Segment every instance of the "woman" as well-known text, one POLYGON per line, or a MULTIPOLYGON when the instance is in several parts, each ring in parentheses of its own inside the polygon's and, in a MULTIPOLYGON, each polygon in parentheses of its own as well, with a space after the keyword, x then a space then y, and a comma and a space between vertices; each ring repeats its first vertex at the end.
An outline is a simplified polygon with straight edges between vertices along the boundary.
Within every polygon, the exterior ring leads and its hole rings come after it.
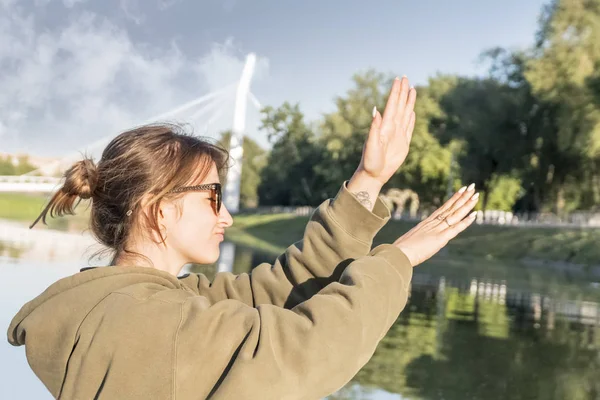
POLYGON ((414 125, 415 91, 405 78, 394 80, 383 117, 376 110, 360 164, 351 180, 343 185, 335 198, 324 202, 313 214, 301 241, 291 246, 271 265, 264 263, 247 274, 218 273, 212 283, 203 275, 193 274, 177 278, 185 263, 215 263, 225 229, 233 222, 222 202, 219 175, 227 157, 221 149, 165 125, 141 127, 121 134, 107 146, 97 166, 90 160, 80 161, 67 171, 65 183, 40 216, 71 213, 78 198, 92 199, 91 230, 102 244, 115 251, 112 266, 87 269, 57 282, 19 311, 8 329, 8 339, 12 345, 25 345, 29 364, 55 398, 72 399, 319 399, 338 390, 368 361, 406 303, 413 267, 425 261, 475 220, 467 215, 477 201, 472 188, 463 188, 430 217, 391 244, 385 244, 371 250, 372 238, 390 217, 388 210, 377 197, 383 184, 395 173, 406 157, 414 125))

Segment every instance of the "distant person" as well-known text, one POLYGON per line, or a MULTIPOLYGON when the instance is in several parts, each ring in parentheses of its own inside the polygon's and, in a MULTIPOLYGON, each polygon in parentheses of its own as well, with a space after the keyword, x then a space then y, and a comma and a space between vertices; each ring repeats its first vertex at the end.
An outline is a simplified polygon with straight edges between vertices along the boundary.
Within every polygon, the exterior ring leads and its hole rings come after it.
POLYGON ((226 229, 232 225, 232 218, 223 203, 219 178, 228 157, 223 149, 184 133, 172 125, 143 126, 120 134, 106 147, 97 165, 87 158, 76 163, 65 173, 66 180, 37 220, 72 213, 79 199, 91 199, 91 230, 99 242, 115 252, 110 266, 87 269, 58 281, 20 310, 7 329, 10 344, 25 345, 28 363, 54 397, 64 399, 319 399, 339 390, 365 365, 407 302, 413 267, 428 259, 474 221, 474 190, 463 188, 434 213, 392 244, 383 244, 371 250, 373 237, 391 217, 389 211, 378 197, 379 191, 406 159, 414 126, 416 92, 404 78, 394 80, 383 116, 374 109, 373 122, 364 147, 361 163, 350 180, 343 183, 336 197, 321 204, 308 222, 303 240, 290 246, 272 265, 265 263, 244 274, 218 273, 211 283, 202 273, 177 277, 186 263, 214 264, 226 229))

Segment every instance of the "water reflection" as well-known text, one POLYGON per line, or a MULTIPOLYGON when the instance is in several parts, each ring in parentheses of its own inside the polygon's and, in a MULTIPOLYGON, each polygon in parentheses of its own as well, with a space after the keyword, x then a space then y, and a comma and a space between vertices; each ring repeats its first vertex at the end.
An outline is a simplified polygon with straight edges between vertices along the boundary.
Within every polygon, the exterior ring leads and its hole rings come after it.
POLYGON ((565 303, 551 299, 541 302, 538 294, 516 293, 503 302, 453 287, 414 286, 409 305, 379 347, 375 355, 355 379, 358 383, 374 386, 415 398, 434 399, 438 398, 451 399, 590 399, 597 398, 598 348, 596 321, 585 316, 586 309, 591 306, 597 311, 597 303, 581 302, 565 303))
POLYGON ((0 220, 0 258, 6 262, 26 261, 33 263, 37 262, 46 263, 78 262, 87 264, 87 260, 93 253, 101 248, 87 233, 72 233, 46 229, 35 229, 31 230, 23 224, 0 220))
MULTIPOLYGON (((600 397, 600 383, 597 379, 600 368, 598 326, 600 315, 598 290, 583 277, 578 278, 532 269, 520 274, 498 274, 514 267, 495 264, 482 265, 463 260, 437 260, 415 271, 407 306, 379 346, 374 356, 347 386, 329 399, 592 399, 600 397)), ((87 238, 64 234, 29 237, 17 229, 8 234, 6 226, 0 232, 0 265, 3 269, 3 279, 0 283, 0 323, 5 327, 20 305, 37 294, 56 279, 73 273, 87 264, 82 254, 91 247, 87 238)), ((16 395, 10 392, 18 381, 19 398, 48 398, 44 389, 27 367, 24 351, 5 344, 0 345, 1 374, 0 398, 11 398, 16 395)), ((217 271, 229 271, 235 274, 246 272, 262 262, 274 262, 274 256, 228 242, 223 242, 219 261, 213 265, 187 265, 184 272, 201 272, 212 278, 217 271)))
MULTIPOLYGON (((537 284, 534 292, 527 289, 529 282, 518 279, 462 279, 447 271, 450 278, 428 273, 428 265, 421 270, 415 272, 407 307, 381 343, 372 359, 347 386, 329 399, 371 399, 390 398, 403 399, 593 399, 600 398, 600 384, 597 379, 600 368, 598 329, 600 313, 597 294, 585 279, 575 280, 564 275, 562 284, 557 284, 558 275, 552 275, 546 286, 537 284), (576 299, 569 298, 573 293, 586 294, 576 299)), ((231 245, 235 252, 231 268, 234 273, 245 272, 262 261, 272 262, 274 257, 231 245)), ((209 274, 216 272, 216 268, 200 270, 209 274)))

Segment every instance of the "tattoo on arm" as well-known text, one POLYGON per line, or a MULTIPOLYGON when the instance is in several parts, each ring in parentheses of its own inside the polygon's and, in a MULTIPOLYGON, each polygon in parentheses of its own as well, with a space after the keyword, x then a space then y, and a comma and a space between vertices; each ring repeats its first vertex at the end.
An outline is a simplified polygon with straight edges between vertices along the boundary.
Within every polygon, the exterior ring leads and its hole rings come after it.
POLYGON ((353 193, 353 194, 363 206, 364 206, 371 209, 373 208, 373 204, 370 199, 369 193, 366 191, 361 191, 357 193, 353 193))

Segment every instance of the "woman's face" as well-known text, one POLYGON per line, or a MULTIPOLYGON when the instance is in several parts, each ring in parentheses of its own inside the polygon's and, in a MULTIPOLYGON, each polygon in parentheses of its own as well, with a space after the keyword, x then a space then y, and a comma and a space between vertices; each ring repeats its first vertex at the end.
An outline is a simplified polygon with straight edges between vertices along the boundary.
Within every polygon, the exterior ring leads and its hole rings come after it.
MULTIPOLYGON (((164 216, 163 222, 166 229, 166 247, 178 253, 184 263, 210 264, 216 262, 220 252, 219 245, 224 239, 224 233, 226 228, 232 225, 233 220, 225 205, 221 205, 219 215, 215 214, 216 199, 213 198, 210 190, 184 192, 179 202, 179 207, 167 206, 163 212, 164 216)), ((213 162, 210 172, 202 182, 195 182, 191 185, 215 183, 220 183, 216 166, 213 162)))

